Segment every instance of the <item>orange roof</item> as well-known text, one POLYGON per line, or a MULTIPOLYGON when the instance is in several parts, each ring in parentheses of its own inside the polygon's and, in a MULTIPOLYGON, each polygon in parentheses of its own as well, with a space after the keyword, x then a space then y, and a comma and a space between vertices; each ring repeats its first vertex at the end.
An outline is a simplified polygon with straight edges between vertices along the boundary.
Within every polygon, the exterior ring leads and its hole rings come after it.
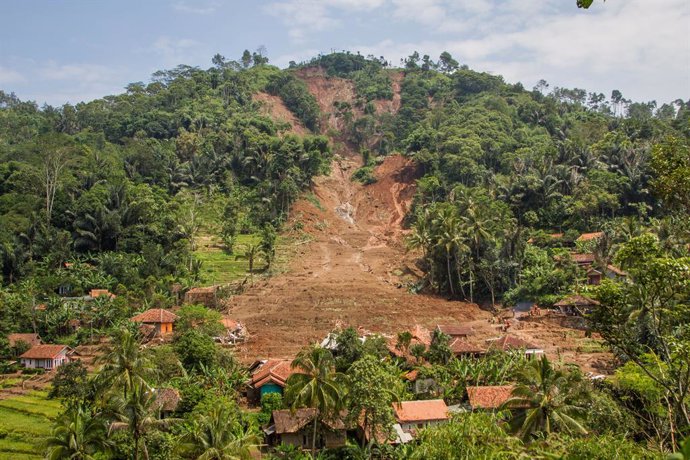
POLYGON ((291 361, 287 360, 281 360, 271 359, 261 366, 253 375, 249 383, 255 388, 259 388, 268 383, 274 383, 280 386, 284 386, 288 378, 298 370, 291 367, 291 361))
POLYGON ((479 346, 471 343, 463 339, 459 338, 452 341, 449 345, 451 350, 454 354, 461 354, 465 353, 474 354, 484 353, 487 351, 479 346))
POLYGON ((507 335, 497 339, 492 339, 488 340, 491 349, 497 349, 505 351, 516 349, 538 349, 539 347, 519 338, 514 336, 507 335))
POLYGON ((167 310, 163 309, 151 309, 142 313, 131 318, 130 320, 134 322, 149 323, 171 323, 178 319, 178 316, 171 312, 167 310))
POLYGON ((442 399, 434 400, 406 401, 398 403, 392 403, 396 418, 400 423, 404 423, 437 420, 444 420, 448 419, 448 407, 442 399))
POLYGON ((46 344, 41 345, 36 345, 26 352, 20 356, 20 358, 33 359, 50 359, 54 358, 60 354, 63 350, 70 349, 66 345, 46 344))
POLYGON ((579 236, 576 240, 577 241, 588 241, 600 238, 604 236, 604 232, 593 232, 591 233, 584 233, 579 236))
POLYGON ((110 293, 108 289, 92 289, 89 294, 90 297, 95 298, 102 296, 107 296, 111 298, 115 298, 116 297, 114 294, 110 293))
POLYGON ((463 325, 457 324, 451 325, 447 325, 437 324, 437 329, 441 332, 452 337, 455 336, 466 336, 473 335, 474 331, 472 327, 468 325, 463 325))
POLYGON ((558 307, 563 306, 586 306, 599 305, 599 302, 590 298, 584 296, 578 295, 574 295, 566 298, 554 304, 554 305, 558 307))
POLYGON ((38 334, 30 333, 12 333, 7 336, 8 342, 11 347, 15 346, 19 342, 23 342, 29 345, 33 346, 41 344, 41 340, 38 334))
POLYGON ((504 404, 511 396, 514 386, 510 385, 503 386, 485 386, 467 387, 467 392, 470 405, 473 409, 493 409, 498 408, 504 404))

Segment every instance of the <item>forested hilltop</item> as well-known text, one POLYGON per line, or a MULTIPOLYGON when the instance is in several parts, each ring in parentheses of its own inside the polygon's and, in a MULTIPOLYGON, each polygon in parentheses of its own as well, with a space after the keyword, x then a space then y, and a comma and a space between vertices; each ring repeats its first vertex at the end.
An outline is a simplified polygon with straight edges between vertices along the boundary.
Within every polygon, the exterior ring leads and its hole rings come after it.
POLYGON ((62 281, 55 271, 70 260, 90 261, 102 279, 86 281, 79 292, 94 288, 152 289, 174 280, 195 280, 200 266, 191 254, 198 231, 197 201, 215 201, 211 219, 231 250, 237 233, 256 233, 267 226, 278 227, 298 194, 309 186, 312 177, 327 170, 331 156, 326 133, 355 147, 365 158, 365 166, 355 174, 355 180, 372 181, 371 171, 380 157, 398 151, 412 158, 423 169, 413 210, 407 220, 413 231, 412 245, 423 248, 430 282, 435 289, 472 300, 514 292, 526 263, 536 263, 538 249, 530 248, 525 261, 525 240, 540 233, 566 233, 556 245, 568 245, 582 232, 608 229, 613 239, 634 235, 641 226, 652 224, 681 254, 688 227, 674 210, 687 209, 687 178, 682 175, 687 162, 690 110, 682 98, 670 103, 630 102, 615 89, 610 97, 580 89, 552 88, 543 80, 530 92, 497 76, 468 69, 444 52, 437 61, 415 53, 394 69, 385 59, 338 52, 281 70, 268 64, 268 58, 246 52, 237 63, 216 55, 209 70, 183 66, 153 74, 151 83, 131 83, 124 94, 58 108, 21 101, 11 94, 0 93, 0 201, 3 284, 32 280, 41 294, 52 292, 62 281), (325 125, 316 100, 299 77, 301 71, 317 67, 354 83, 356 102, 335 101, 330 114, 341 121, 337 130, 325 125), (295 136, 288 125, 270 118, 252 96, 262 91, 278 96, 310 134, 295 136), (394 98, 393 80, 401 81, 397 112, 378 110, 377 103, 394 98))
MULTIPOLYGON (((37 334, 44 343, 77 346, 83 360, 59 367, 50 393, 65 409, 48 442, 52 458, 212 458, 250 458, 256 446, 274 442, 275 410, 313 410, 304 439, 314 452, 340 416, 348 427, 346 447, 322 450, 318 458, 660 458, 682 448, 690 423, 690 100, 632 102, 616 89, 609 95, 553 86, 542 80, 533 89, 469 68, 445 51, 436 59, 416 52, 399 62, 347 52, 326 54, 281 70, 260 53, 245 52, 236 62, 216 54, 209 69, 185 66, 154 73, 148 83, 134 82, 121 94, 75 105, 41 106, 0 90, 0 369, 23 386, 35 381, 16 361, 29 347, 12 333, 37 334), (394 447, 395 402, 435 399, 455 408, 449 424, 417 431, 412 443, 394 447), (250 402, 251 378, 265 370, 252 360, 289 359, 280 392, 250 402), (470 388, 503 388, 504 401, 476 409, 470 388), (156 399, 162 390, 175 390, 179 405, 164 414, 156 399), (459 339, 435 328, 444 320, 472 331, 459 339), (158 316, 158 332, 143 327, 148 313, 158 316), (329 331, 323 346, 306 346, 329 331), (549 358, 536 359, 524 349, 538 350, 549 358), (260 412, 239 409, 249 403, 262 406, 260 412)), ((4 433, 2 394, 7 379, 0 379, 0 453, 27 453, 25 432, 4 433)), ((283 445, 263 449, 271 458, 307 459, 309 454, 283 445)))

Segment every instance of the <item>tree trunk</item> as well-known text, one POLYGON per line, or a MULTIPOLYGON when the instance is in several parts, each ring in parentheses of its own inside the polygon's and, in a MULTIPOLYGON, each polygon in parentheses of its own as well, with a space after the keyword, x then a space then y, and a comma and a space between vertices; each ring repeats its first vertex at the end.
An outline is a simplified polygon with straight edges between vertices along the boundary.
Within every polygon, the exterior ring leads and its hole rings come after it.
POLYGON ((312 443, 312 447, 311 452, 312 450, 312 457, 314 457, 316 453, 316 437, 317 433, 318 417, 318 410, 316 415, 315 415, 313 431, 312 443))
POLYGON ((450 292, 453 297, 455 296, 455 292, 454 292, 452 276, 450 260, 450 254, 448 251, 446 257, 447 263, 447 267, 448 281, 450 292))

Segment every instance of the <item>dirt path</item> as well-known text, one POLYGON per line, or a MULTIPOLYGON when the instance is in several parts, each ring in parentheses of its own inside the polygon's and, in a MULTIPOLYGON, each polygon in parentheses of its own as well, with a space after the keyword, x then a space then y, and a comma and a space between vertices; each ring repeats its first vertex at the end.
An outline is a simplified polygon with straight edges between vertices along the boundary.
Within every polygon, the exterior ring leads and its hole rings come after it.
POLYGON ((380 333, 394 334, 417 323, 430 327, 439 322, 462 321, 477 321, 484 324, 490 315, 472 304, 448 301, 442 298, 411 294, 403 285, 406 280, 415 279, 416 268, 404 248, 402 222, 413 197, 416 171, 411 162, 399 156, 388 157, 377 170, 378 182, 369 186, 363 186, 351 181, 350 176, 359 165, 359 159, 347 153, 334 162, 330 176, 317 178, 313 192, 320 205, 304 200, 295 204, 291 220, 286 227, 291 229, 298 221, 313 240, 301 246, 286 273, 257 283, 242 295, 229 300, 228 314, 245 323, 252 337, 237 353, 244 360, 265 357, 291 357, 305 345, 321 339, 336 326, 349 325, 380 333))

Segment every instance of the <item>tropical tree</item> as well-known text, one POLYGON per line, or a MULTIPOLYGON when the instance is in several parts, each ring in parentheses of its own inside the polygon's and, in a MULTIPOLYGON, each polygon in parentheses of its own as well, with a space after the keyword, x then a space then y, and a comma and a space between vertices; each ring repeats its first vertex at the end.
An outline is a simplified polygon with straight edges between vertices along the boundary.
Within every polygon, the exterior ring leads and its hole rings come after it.
POLYGON ((48 460, 68 459, 75 460, 95 460, 97 453, 107 451, 110 446, 107 440, 107 427, 105 421, 97 415, 93 415, 83 404, 74 407, 58 419, 57 423, 47 441, 48 451, 47 456, 48 460))
POLYGON ((391 404, 397 399, 395 389, 401 382, 379 359, 371 355, 365 355, 353 364, 348 371, 347 379, 348 391, 348 412, 350 420, 355 423, 362 422, 365 434, 362 438, 362 446, 368 433, 371 443, 377 443, 380 437, 387 438, 394 422, 393 412, 391 404))
POLYGON ((585 409, 582 404, 587 395, 583 392, 582 387, 581 375, 576 372, 554 367, 544 355, 540 360, 534 360, 527 365, 518 376, 519 384, 513 389, 512 396, 504 405, 514 413, 510 423, 514 431, 524 440, 528 440, 536 433, 548 433, 561 430, 573 434, 587 434, 587 430, 579 420, 583 418, 585 409))
POLYGON ((156 372, 156 368, 147 355, 141 352, 139 344, 134 334, 129 329, 123 329, 115 333, 110 348, 96 361, 103 364, 98 374, 97 381, 99 388, 109 390, 106 392, 121 391, 125 399, 136 387, 148 387, 148 383, 154 379, 156 372))
POLYGON ((256 433, 238 423, 235 414, 222 404, 214 407, 206 414, 196 419, 186 437, 187 441, 183 446, 185 450, 193 452, 197 460, 245 460, 253 458, 252 450, 260 444, 260 438, 256 433))
POLYGON ((302 350, 292 362, 292 367, 297 371, 289 377, 285 391, 285 401, 294 410, 300 407, 307 407, 317 409, 313 424, 312 441, 312 454, 315 454, 319 419, 335 416, 342 407, 343 399, 342 376, 336 372, 334 360, 330 351, 317 345, 313 345, 302 350))
POLYGON ((118 421, 111 424, 110 431, 127 429, 131 435, 134 442, 134 460, 138 460, 142 453, 145 460, 149 460, 149 453, 144 436, 149 429, 166 427, 178 421, 174 419, 159 419, 155 408, 156 392, 144 384, 136 382, 125 397, 116 394, 109 402, 110 408, 118 421))

